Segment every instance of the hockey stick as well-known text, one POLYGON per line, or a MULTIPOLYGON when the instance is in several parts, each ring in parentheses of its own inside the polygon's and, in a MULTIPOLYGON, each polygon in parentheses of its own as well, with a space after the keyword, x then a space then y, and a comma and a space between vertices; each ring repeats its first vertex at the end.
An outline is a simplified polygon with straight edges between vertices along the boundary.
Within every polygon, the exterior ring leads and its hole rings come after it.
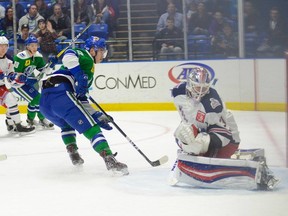
POLYGON ((0 161, 6 160, 7 159, 7 155, 5 154, 1 154, 0 157, 0 161))
MULTIPOLYGON (((168 156, 166 156, 166 155, 162 157, 158 160, 154 161, 151 161, 136 145, 124 132, 115 122, 114 120, 110 118, 110 121, 117 129, 128 141, 146 160, 152 167, 159 166, 167 162, 168 160, 168 156)), ((95 104, 104 115, 109 118, 109 116, 95 100, 89 95, 87 95, 87 96, 91 102, 95 104)))
POLYGON ((92 22, 90 22, 82 31, 77 34, 78 35, 74 37, 74 39, 70 41, 67 47, 66 47, 57 54, 56 57, 58 58, 69 48, 78 40, 80 36, 82 36, 85 31, 89 29, 88 28, 92 25, 92 22))

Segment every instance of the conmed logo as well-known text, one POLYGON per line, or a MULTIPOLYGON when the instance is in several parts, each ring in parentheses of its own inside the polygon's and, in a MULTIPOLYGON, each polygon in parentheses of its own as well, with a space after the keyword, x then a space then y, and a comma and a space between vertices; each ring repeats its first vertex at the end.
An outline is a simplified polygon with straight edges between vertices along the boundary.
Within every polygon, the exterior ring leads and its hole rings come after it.
POLYGON ((177 84, 183 81, 185 81, 189 73, 190 73, 198 67, 202 67, 206 69, 210 74, 211 78, 212 81, 215 76, 215 73, 213 69, 209 66, 201 63, 196 63, 190 62, 188 63, 181 64, 173 67, 168 71, 168 76, 171 81, 177 84))

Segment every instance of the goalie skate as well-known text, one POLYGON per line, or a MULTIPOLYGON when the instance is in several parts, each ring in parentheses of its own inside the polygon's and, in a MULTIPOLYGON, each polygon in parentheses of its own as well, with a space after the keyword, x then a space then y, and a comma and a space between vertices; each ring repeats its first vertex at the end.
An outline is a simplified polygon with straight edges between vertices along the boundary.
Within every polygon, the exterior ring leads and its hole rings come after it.
POLYGON ((77 166, 81 166, 84 162, 84 160, 83 160, 78 152, 76 147, 74 146, 76 145, 70 144, 72 145, 68 145, 66 148, 68 153, 73 165, 77 166))
POLYGON ((117 153, 109 155, 107 155, 105 151, 102 151, 100 154, 102 158, 103 158, 106 165, 107 170, 110 171, 110 170, 115 174, 124 175, 128 175, 129 173, 127 165, 123 163, 119 162, 115 159, 115 157, 117 154, 117 153))

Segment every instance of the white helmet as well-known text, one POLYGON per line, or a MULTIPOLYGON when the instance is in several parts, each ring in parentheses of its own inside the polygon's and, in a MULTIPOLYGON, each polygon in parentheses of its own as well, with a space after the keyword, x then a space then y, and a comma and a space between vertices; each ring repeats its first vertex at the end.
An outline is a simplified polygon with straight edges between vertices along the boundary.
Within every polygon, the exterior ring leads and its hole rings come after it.
POLYGON ((198 101, 200 101, 202 97, 206 95, 209 91, 211 79, 209 72, 204 68, 199 66, 194 68, 193 69, 190 73, 187 78, 186 91, 186 95, 198 101))
POLYGON ((7 44, 8 46, 9 43, 8 39, 4 36, 0 36, 0 44, 7 44))
POLYGON ((7 44, 7 46, 9 46, 9 42, 7 38, 4 36, 0 36, 0 44, 7 44))

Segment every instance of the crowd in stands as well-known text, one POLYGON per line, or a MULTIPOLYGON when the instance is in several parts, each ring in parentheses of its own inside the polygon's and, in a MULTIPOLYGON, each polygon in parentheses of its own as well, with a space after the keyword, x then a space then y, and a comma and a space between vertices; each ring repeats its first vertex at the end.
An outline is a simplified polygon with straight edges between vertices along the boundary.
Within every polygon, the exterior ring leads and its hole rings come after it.
MULTIPOLYGON (((157 0, 157 9, 159 17, 157 26, 155 39, 157 42, 154 47, 158 52, 162 60, 168 50, 158 45, 165 44, 168 38, 175 38, 175 31, 166 31, 168 20, 174 19, 174 27, 183 31, 183 15, 186 20, 188 37, 188 54, 195 53, 207 53, 206 57, 221 58, 225 58, 238 57, 239 49, 237 19, 237 10, 235 10, 237 1, 233 0, 186 0, 186 10, 183 14, 183 8, 182 1, 172 0, 157 0), (165 32, 163 35, 163 28, 165 32)), ((283 51, 288 48, 288 41, 287 26, 288 16, 284 17, 285 13, 288 9, 288 5, 287 1, 276 0, 272 6, 269 1, 249 0, 245 0, 243 5, 244 21, 244 29, 246 57, 283 57, 283 51), (263 5, 267 6, 264 9, 263 5)), ((179 38, 183 40, 183 35, 178 32, 179 38)), ((174 52, 171 46, 171 50, 170 54, 174 52)), ((168 60, 171 57, 166 55, 168 60)), ((181 48, 181 45, 176 46, 181 48)))
MULTIPOLYGON (((18 52, 23 50, 23 45, 26 38, 31 34, 37 37, 40 46, 41 52, 46 60, 49 54, 53 54, 57 52, 56 45, 72 37, 71 30, 71 21, 70 0, 27 0, 20 1, 16 0, 16 19, 17 26, 16 30, 17 46, 18 52), (27 28, 28 30, 28 36, 27 33, 27 28)), ((74 24, 81 24, 85 26, 91 23, 107 26, 107 33, 112 33, 115 26, 115 22, 119 13, 118 0, 74 0, 74 24)), ((14 41, 13 26, 13 13, 12 0, 9 1, 0 1, 0 34, 6 36, 9 40, 13 48, 14 41)))
MULTIPOLYGON (((183 11, 182 0, 156 0, 157 7, 157 11, 159 18, 155 32, 155 39, 153 45, 158 54, 160 59, 179 59, 184 58, 183 28, 187 29, 188 47, 189 58, 194 58, 195 53, 205 53, 206 57, 217 58, 227 58, 238 57, 239 50, 238 45, 238 41, 237 0, 185 0, 186 11, 183 11), (186 25, 184 26, 184 18, 186 25)), ((283 52, 287 47, 288 36, 287 29, 288 16, 284 13, 288 10, 288 1, 282 0, 276 0, 272 2, 268 0, 244 0, 244 19, 245 45, 246 57, 283 57, 283 52)), ((70 0, 15 0, 16 4, 17 42, 19 44, 17 48, 21 51, 21 42, 26 36, 27 26, 29 30, 29 34, 34 34, 39 40, 41 50, 46 55, 57 52, 57 43, 70 39, 72 35, 71 30, 70 0)), ((113 32, 116 28, 119 15, 119 6, 120 0, 74 0, 74 25, 87 25, 92 22, 93 23, 107 26, 108 37, 114 37, 113 32)), ((5 35, 10 41, 13 46, 13 16, 12 1, 0 1, 0 34, 5 35)))

